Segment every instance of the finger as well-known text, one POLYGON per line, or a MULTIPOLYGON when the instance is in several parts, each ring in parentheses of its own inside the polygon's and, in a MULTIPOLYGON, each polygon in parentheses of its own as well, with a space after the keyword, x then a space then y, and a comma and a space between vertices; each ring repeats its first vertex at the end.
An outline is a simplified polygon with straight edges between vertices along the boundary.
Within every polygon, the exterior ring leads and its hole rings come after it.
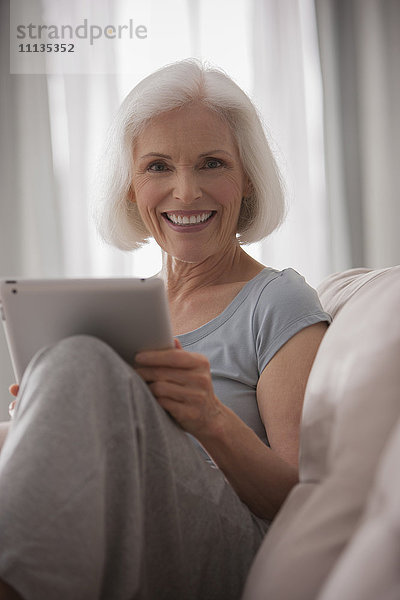
POLYGON ((202 404, 207 401, 209 395, 206 390, 196 387, 186 387, 172 382, 164 381, 156 381, 148 385, 150 390, 156 398, 164 397, 180 403, 195 404, 199 403, 202 404))
POLYGON ((9 388, 9 393, 14 396, 16 397, 18 393, 19 389, 19 385, 17 384, 12 384, 9 388))
POLYGON ((210 416, 210 412, 202 410, 201 408, 195 405, 177 401, 175 398, 171 398, 167 396, 159 396, 156 399, 160 406, 169 413, 182 428, 196 437, 203 431, 207 429, 210 418, 213 421, 217 412, 210 416))
POLYGON ((174 338, 174 344, 176 349, 181 349, 181 350, 183 349, 181 344, 179 340, 176 338, 174 338))
POLYGON ((187 406, 182 403, 176 401, 167 397, 161 397, 156 399, 161 407, 169 413, 183 429, 187 430, 188 422, 190 422, 192 416, 192 411, 188 410, 187 406))
POLYGON ((167 381, 176 383, 182 385, 186 385, 188 382, 188 371, 183 369, 174 369, 162 367, 138 367, 134 370, 147 382, 162 381, 167 381))
POLYGON ((165 367, 189 369, 199 367, 209 367, 209 363, 206 357, 200 354, 192 353, 178 349, 169 350, 149 351, 138 353, 135 358, 135 363, 139 366, 165 367))
POLYGON ((8 410, 10 417, 13 418, 14 416, 15 409, 16 405, 16 400, 13 400, 9 405, 8 410))
POLYGON ((157 382, 163 383, 162 382, 174 384, 186 390, 184 394, 191 395, 194 390, 196 395, 200 395, 203 393, 209 393, 213 388, 210 374, 202 370, 184 370, 160 368, 154 368, 142 367, 136 369, 137 373, 149 384, 157 382))
POLYGON ((190 428, 190 413, 188 418, 188 413, 187 409, 184 405, 169 398, 157 398, 158 403, 164 410, 168 412, 170 416, 174 419, 177 425, 178 425, 186 431, 190 428))
POLYGON ((183 391, 182 386, 168 382, 161 382, 158 381, 147 384, 151 392, 156 399, 163 398, 169 398, 170 402, 182 403, 186 399, 186 395, 183 391))

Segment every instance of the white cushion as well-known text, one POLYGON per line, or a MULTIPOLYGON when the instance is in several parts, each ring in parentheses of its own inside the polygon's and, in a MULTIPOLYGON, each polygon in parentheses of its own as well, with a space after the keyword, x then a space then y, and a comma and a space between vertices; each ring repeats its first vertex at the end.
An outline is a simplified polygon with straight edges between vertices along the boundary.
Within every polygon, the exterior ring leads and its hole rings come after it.
POLYGON ((306 391, 301 432, 300 463, 300 482, 292 491, 266 536, 252 567, 244 595, 244 600, 311 600, 317 596, 324 582, 356 529, 365 506, 367 494, 373 480, 375 471, 387 439, 400 414, 399 392, 400 386, 399 358, 400 354, 400 266, 378 271, 347 272, 330 278, 331 285, 322 286, 322 299, 325 309, 328 301, 336 314, 322 342, 312 369, 306 391))
POLYGON ((323 588, 317 600, 333 600, 349 598, 353 600, 398 600, 400 596, 400 485, 399 470, 400 448, 400 419, 386 447, 377 474, 375 484, 370 494, 366 513, 350 543, 340 558, 323 588))
POLYGON ((388 268, 375 270, 366 268, 351 269, 343 272, 333 274, 328 277, 319 285, 317 289, 319 297, 324 309, 334 318, 351 297, 357 292, 366 284, 374 279, 379 278, 387 272, 393 270, 393 266, 388 268))

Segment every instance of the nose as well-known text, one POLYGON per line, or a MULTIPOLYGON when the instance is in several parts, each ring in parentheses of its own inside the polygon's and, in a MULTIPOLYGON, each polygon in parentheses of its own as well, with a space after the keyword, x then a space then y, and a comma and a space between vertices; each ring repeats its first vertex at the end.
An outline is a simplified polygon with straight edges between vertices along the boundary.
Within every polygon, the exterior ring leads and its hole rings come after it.
POLYGON ((174 198, 185 204, 190 204, 201 197, 202 193, 199 184, 197 174, 190 168, 186 168, 177 171, 175 177, 173 193, 174 198))

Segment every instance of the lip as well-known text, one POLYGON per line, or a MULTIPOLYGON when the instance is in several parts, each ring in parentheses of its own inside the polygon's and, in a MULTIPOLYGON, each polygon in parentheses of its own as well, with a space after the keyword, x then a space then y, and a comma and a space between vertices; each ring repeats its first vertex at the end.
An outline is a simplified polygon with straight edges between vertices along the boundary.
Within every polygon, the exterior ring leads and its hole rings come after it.
POLYGON ((172 210, 163 212, 162 216, 164 220, 170 228, 181 233, 194 233, 202 230, 208 227, 211 222, 213 221, 217 211, 211 210, 206 210, 202 209, 200 210, 172 210), (197 215, 201 214, 211 212, 211 216, 205 221, 197 224, 189 224, 185 225, 181 224, 176 224, 168 219, 167 214, 173 214, 177 216, 185 216, 189 217, 192 215, 197 215))

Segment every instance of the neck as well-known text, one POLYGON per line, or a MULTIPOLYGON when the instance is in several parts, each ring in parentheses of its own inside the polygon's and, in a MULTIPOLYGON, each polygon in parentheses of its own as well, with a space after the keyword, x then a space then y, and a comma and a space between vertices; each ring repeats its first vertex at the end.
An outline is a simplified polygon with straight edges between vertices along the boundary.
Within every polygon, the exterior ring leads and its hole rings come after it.
POLYGON ((217 285, 247 280, 253 277, 264 267, 247 254, 239 245, 235 244, 231 249, 206 258, 200 262, 188 263, 177 259, 166 254, 163 255, 163 264, 162 275, 166 283, 170 299, 189 295, 196 290, 217 285))

